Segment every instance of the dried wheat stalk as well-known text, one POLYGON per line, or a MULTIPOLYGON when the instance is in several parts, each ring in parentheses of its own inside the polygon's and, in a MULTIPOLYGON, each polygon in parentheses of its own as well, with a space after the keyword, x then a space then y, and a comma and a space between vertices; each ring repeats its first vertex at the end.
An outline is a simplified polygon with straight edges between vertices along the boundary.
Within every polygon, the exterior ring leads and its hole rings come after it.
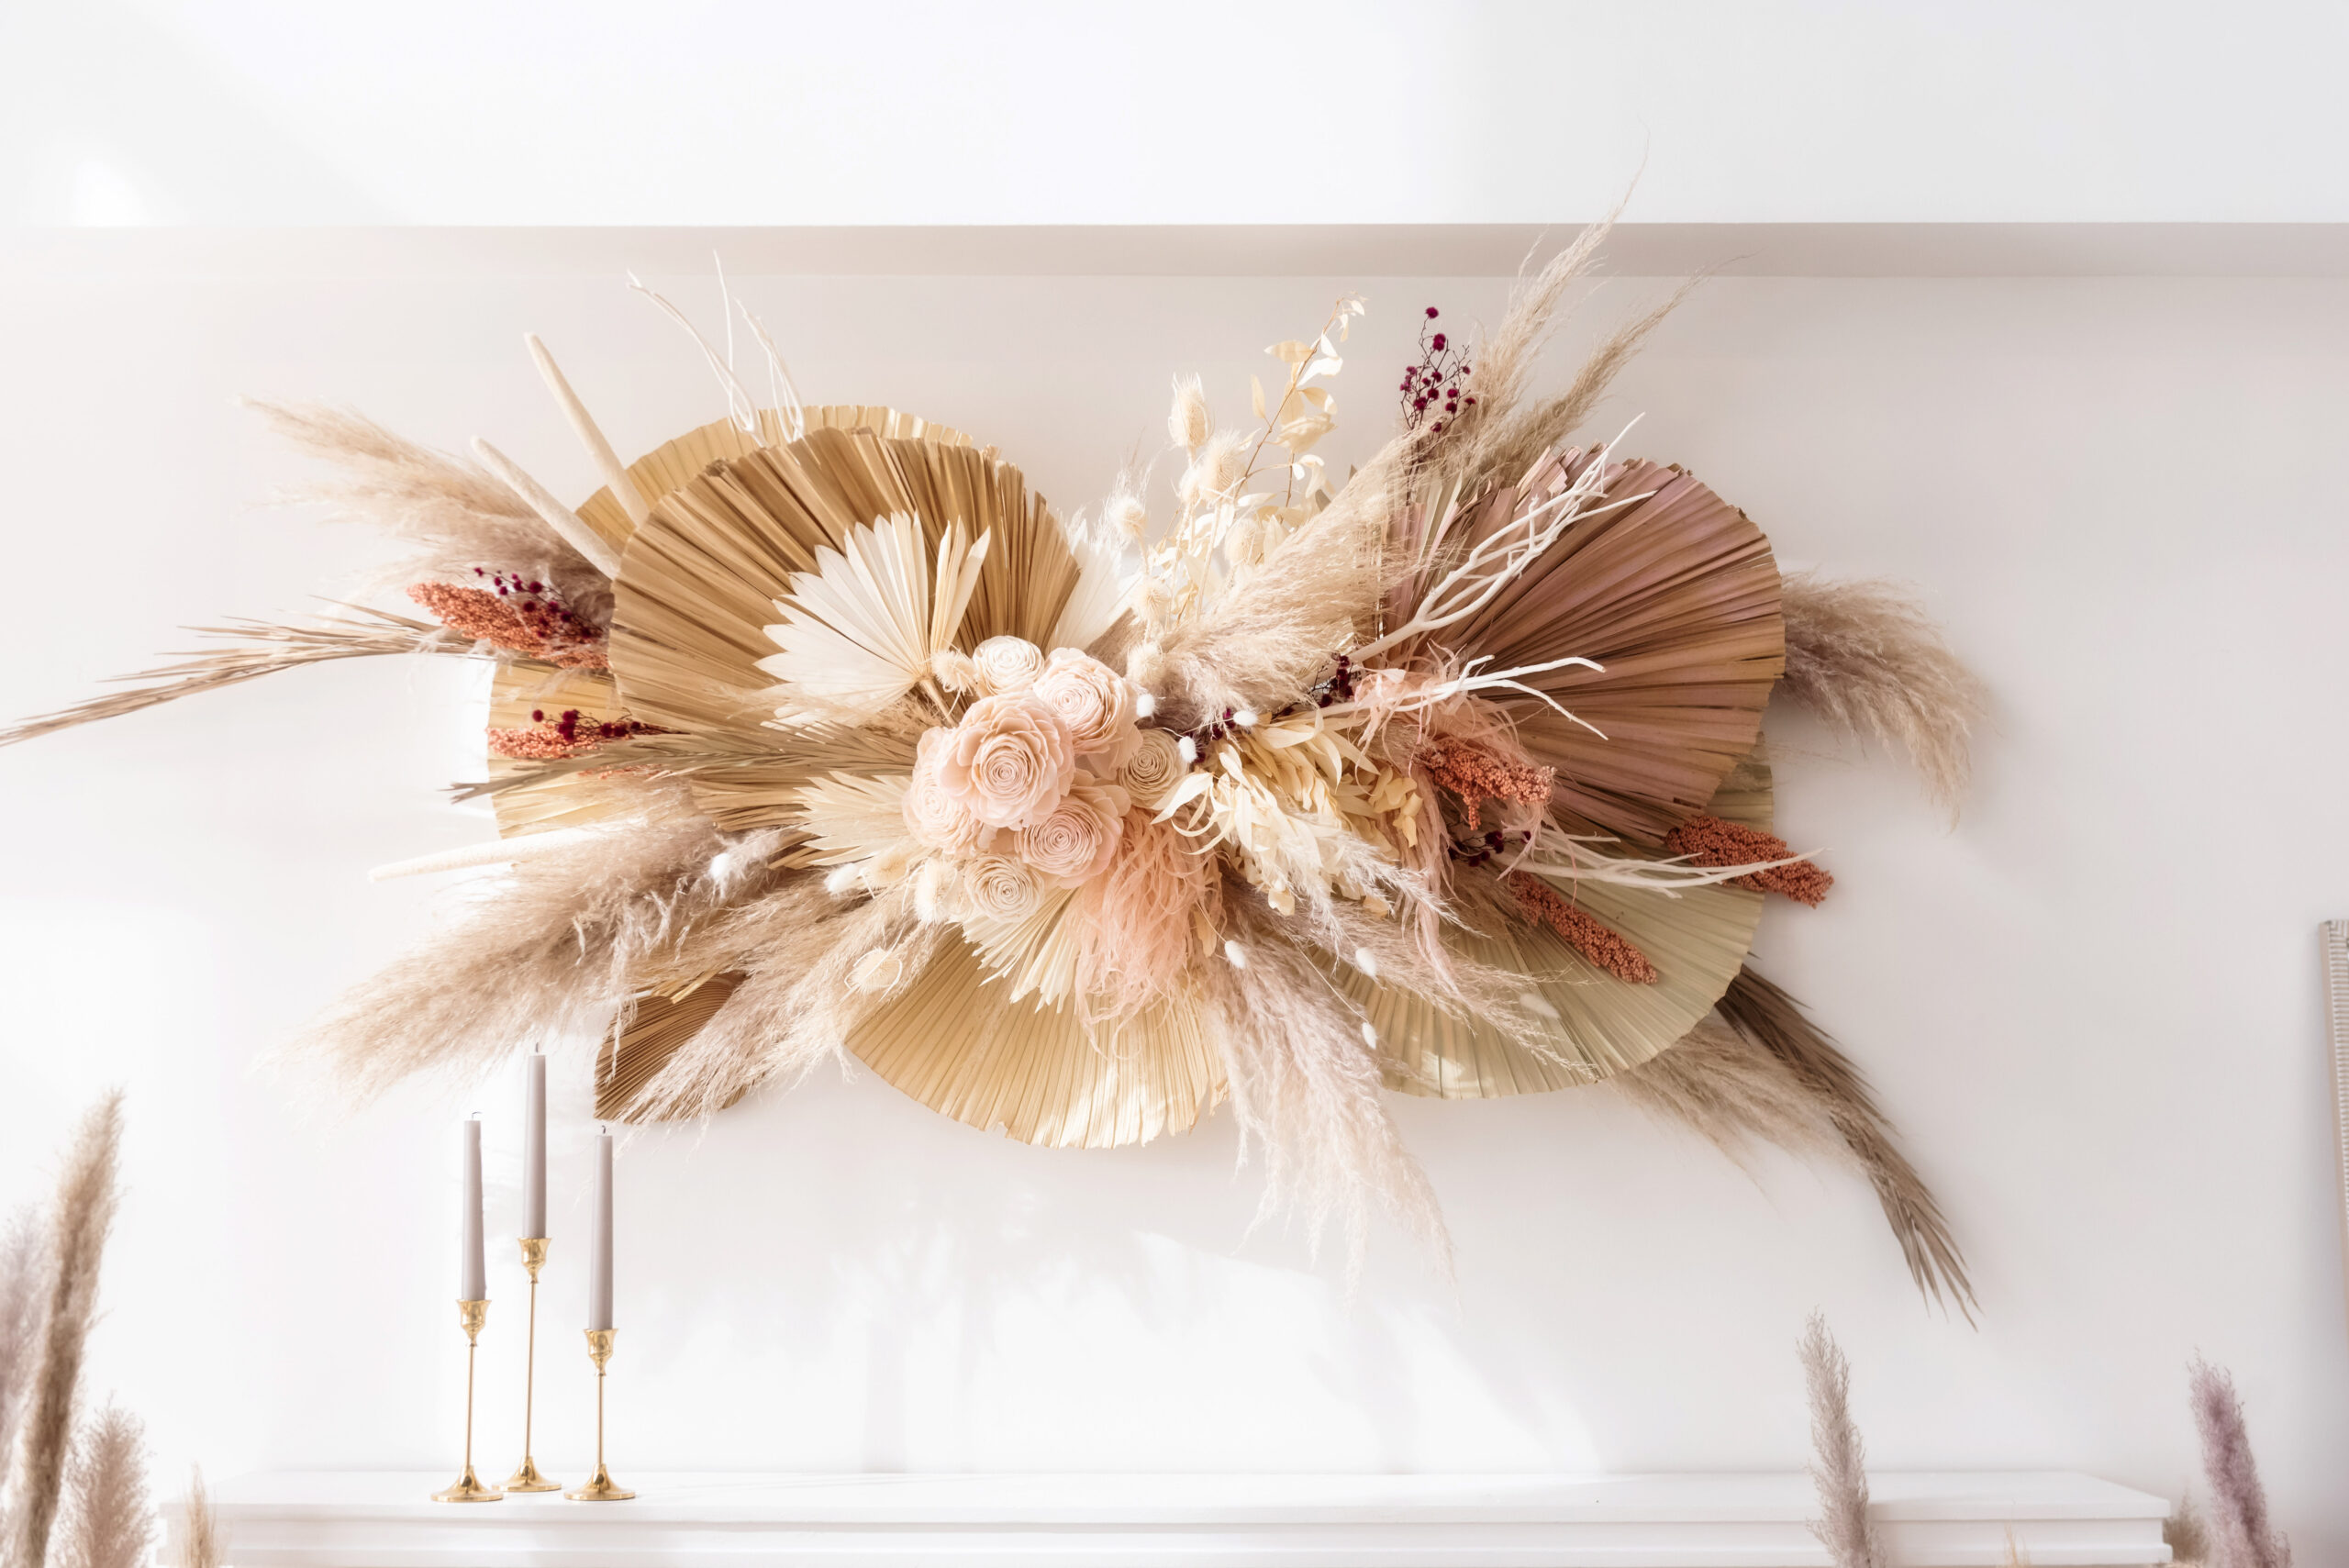
POLYGON ((66 1476, 68 1500, 60 1534, 51 1546, 50 1568, 144 1568, 158 1529, 148 1487, 143 1459, 144 1430, 140 1421, 118 1407, 111 1406, 83 1426, 66 1476))
POLYGON ((1819 1105, 1875 1188, 1918 1287, 1935 1302, 1954 1306, 1971 1324, 1977 1306, 1962 1255, 1931 1191, 1893 1141, 1892 1129, 1858 1070, 1784 992, 1746 966, 1732 981, 1719 1007, 1720 1016, 1746 1038, 1778 1059, 1819 1105))
POLYGON ((50 1226, 52 1254, 50 1294, 39 1362, 21 1433, 10 1490, 15 1515, 9 1549, 11 1568, 43 1568, 58 1508, 74 1421, 75 1398, 88 1335, 95 1318, 101 1262, 117 1208, 122 1095, 118 1090, 102 1098, 85 1117, 66 1159, 50 1226))
POLYGON ((1778 690, 1848 737, 1868 736, 1905 748, 1934 799, 1954 817, 1970 779, 1969 734, 1987 713, 1987 695, 1979 680, 1959 662, 1938 629, 1912 599, 1883 582, 1827 582, 1808 572, 1785 575, 1780 601, 1786 631, 1786 672, 1778 690))
POLYGON ((1885 1568, 1887 1555, 1870 1514, 1864 1445, 1849 1407, 1849 1365, 1829 1331, 1823 1315, 1813 1314, 1798 1344, 1809 1396, 1814 1450, 1811 1473, 1820 1495, 1823 1517, 1810 1525, 1836 1568, 1885 1568))

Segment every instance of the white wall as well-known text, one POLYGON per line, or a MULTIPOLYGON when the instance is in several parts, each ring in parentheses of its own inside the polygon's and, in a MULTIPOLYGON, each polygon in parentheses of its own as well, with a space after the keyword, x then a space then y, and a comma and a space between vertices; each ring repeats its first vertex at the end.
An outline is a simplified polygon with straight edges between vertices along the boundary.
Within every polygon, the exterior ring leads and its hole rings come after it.
MULTIPOLYGON (((1865 1063, 1971 1252, 1986 1313, 1978 1333, 1922 1308, 1865 1190, 1765 1153, 1752 1175, 1598 1091, 1474 1105, 1396 1102, 1460 1242, 1456 1296, 1386 1235, 1356 1303, 1292 1235, 1248 1233, 1255 1177, 1234 1171, 1231 1119, 1136 1151, 1041 1152, 947 1122, 866 1075, 818 1081, 630 1148, 623 1162, 614 1462, 654 1467, 1382 1469, 1793 1467, 1806 1444, 1793 1338, 1820 1306, 1848 1344, 1872 1457, 1884 1466, 2067 1466, 2171 1493, 2194 1472, 2183 1364, 2197 1349, 2236 1370, 2282 1517, 2310 1562, 2349 1552, 2349 1374, 2312 924, 2349 905, 2349 852, 2332 828, 2349 740, 2339 720, 2349 284, 2333 281, 1723 279, 1701 291, 1627 377, 1611 414, 1645 413, 1640 449, 1691 465, 1768 528, 1786 559, 1913 580, 1998 694, 1974 805, 1951 834, 1891 762, 1842 756, 1805 722, 1774 717, 1789 837, 1826 850, 1841 885, 1823 910, 1772 909, 1758 955, 1865 1063)), ((170 1464, 447 1467, 462 1373, 450 1279, 454 1118, 488 1113, 495 1233, 515 1224, 515 1084, 406 1094, 351 1119, 305 1110, 300 1082, 252 1070, 305 1017, 426 929, 444 892, 363 881, 368 865, 486 835, 432 792, 475 763, 465 673, 402 664, 308 672, 0 754, 2 1195, 34 1194, 69 1120, 101 1084, 130 1088, 129 1201, 110 1262, 95 1377, 147 1416, 170 1464)), ((611 281, 403 270, 392 238, 375 276, 177 278, 158 236, 140 268, 18 276, 0 295, 0 436, 11 610, 0 624, 0 707, 60 706, 224 614, 293 615, 375 556, 370 540, 252 504, 301 473, 230 400, 252 392, 344 402, 444 447, 482 432, 573 495, 589 481, 517 342, 541 331, 627 450, 716 415, 713 388, 673 330, 611 281)), ((1375 307, 1339 392, 1349 451, 1375 437, 1418 307, 1492 316, 1497 280, 742 280, 817 397, 893 401, 1000 442, 1063 506, 1087 501, 1158 425, 1169 370, 1194 366, 1235 412, 1262 345, 1311 324, 1341 284, 1364 286, 1375 307)), ((581 1469, 589 1386, 579 1348, 584 1066, 561 1071, 540 1454, 559 1475, 581 1469)), ((486 1470, 516 1447, 520 1269, 495 1251, 482 1421, 486 1470)), ((1623 281, 1586 320, 1592 328, 1659 286, 1623 281)), ((663 284, 707 311, 714 288, 688 277, 663 284)))
POLYGON ((2036 4, 2032 0, 1460 0, 904 1, 885 6, 807 0, 314 6, 297 0, 78 0, 0 9, 0 220, 41 223, 804 224, 1582 221, 1606 210, 1644 163, 1634 217, 1647 221, 2349 220, 2349 98, 2338 90, 2349 12, 2309 0, 2036 4))

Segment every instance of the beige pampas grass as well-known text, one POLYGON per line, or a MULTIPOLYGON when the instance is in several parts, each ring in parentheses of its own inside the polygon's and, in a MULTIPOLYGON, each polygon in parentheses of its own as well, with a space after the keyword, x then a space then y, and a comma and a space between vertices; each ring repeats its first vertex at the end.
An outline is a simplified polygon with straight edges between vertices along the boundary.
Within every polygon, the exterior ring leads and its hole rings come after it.
POLYGON ((117 1407, 111 1406, 82 1428, 66 1477, 67 1503, 59 1537, 52 1542, 49 1568, 143 1568, 157 1533, 157 1522, 148 1489, 143 1459, 144 1429, 139 1420, 117 1407))
POLYGON ((75 1398, 89 1331, 95 1319, 101 1262, 117 1204, 117 1182, 123 1099, 118 1090, 102 1098, 86 1116, 69 1151, 58 1186, 50 1230, 53 1261, 39 1356, 19 1438, 10 1490, 14 1514, 8 1561, 11 1568, 43 1568, 58 1509, 73 1428, 75 1398))
POLYGON ((1718 1008, 1721 1017, 1749 1040, 1771 1054, 1814 1101, 1874 1186, 1919 1289, 1935 1302, 1954 1307, 1972 1324, 1976 1304, 1963 1256, 1930 1189, 1893 1140, 1893 1131, 1859 1071, 1806 1016, 1791 997, 1747 966, 1731 982, 1718 1008))
POLYGON ((37 1215, 29 1210, 17 1216, 0 1247, 0 1483, 5 1483, 39 1361, 39 1350, 48 1295, 50 1251, 47 1231, 37 1215))
POLYGON ((2189 1498, 2181 1500, 2175 1511, 2164 1522, 2162 1535, 2164 1543, 2172 1551, 2172 1568, 2214 1568, 2209 1537, 2200 1513, 2189 1498))
POLYGON ((1823 1315, 1813 1314, 1798 1344, 1809 1402, 1814 1453, 1811 1473, 1819 1492, 1823 1517, 1810 1527, 1827 1551, 1834 1568, 1886 1568, 1886 1552, 1870 1514, 1863 1441, 1849 1409, 1849 1366, 1829 1331, 1823 1315))
POLYGON ((1969 734, 1987 711, 1986 689, 1949 649, 1941 633, 1913 600, 1887 584, 1863 581, 1831 583, 1807 572, 1784 576, 1781 601, 1786 630, 1786 672, 1778 690, 1847 736, 1867 736, 1905 748, 1933 798, 1954 817, 1970 779, 1969 734))
POLYGON ((1260 1218, 1283 1211, 1297 1214, 1315 1245, 1332 1221, 1345 1239, 1350 1284, 1366 1251, 1372 1206, 1382 1206, 1398 1225, 1425 1242, 1448 1277, 1451 1243, 1431 1186, 1381 1103, 1381 1072, 1362 1019, 1251 889, 1227 882, 1224 898, 1227 961, 1209 960, 1199 967, 1242 1135, 1263 1146, 1266 1191, 1260 1218))
POLYGON ((190 1484, 184 1505, 184 1534, 178 1568, 222 1568, 223 1551, 216 1516, 211 1508, 201 1466, 192 1467, 190 1484))
POLYGON ((425 448, 353 413, 330 408, 250 400, 279 436, 339 471, 330 480, 288 492, 284 500, 326 504, 346 519, 366 524, 416 548, 416 552, 383 575, 391 586, 430 578, 472 581, 476 567, 550 580, 573 611, 601 626, 608 622, 612 603, 608 580, 508 487, 475 463, 425 448))

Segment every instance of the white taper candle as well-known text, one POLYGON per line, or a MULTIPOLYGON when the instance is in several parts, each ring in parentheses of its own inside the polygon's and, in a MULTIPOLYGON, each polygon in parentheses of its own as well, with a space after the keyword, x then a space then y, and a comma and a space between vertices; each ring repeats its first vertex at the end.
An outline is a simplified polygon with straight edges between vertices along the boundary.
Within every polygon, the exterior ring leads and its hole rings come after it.
POLYGON ((461 1213, 460 1301, 486 1301, 483 1197, 481 1124, 477 1114, 462 1122, 462 1164, 463 1191, 461 1213))
POLYGON ((589 1271, 588 1330, 613 1329, 613 1229, 614 1142, 609 1129, 599 1128, 596 1134, 589 1271))
POLYGON ((542 1052, 534 1052, 526 1059, 526 1086, 524 1172, 526 1216, 522 1236, 529 1238, 543 1238, 548 1234, 546 1226, 546 1058, 542 1052))

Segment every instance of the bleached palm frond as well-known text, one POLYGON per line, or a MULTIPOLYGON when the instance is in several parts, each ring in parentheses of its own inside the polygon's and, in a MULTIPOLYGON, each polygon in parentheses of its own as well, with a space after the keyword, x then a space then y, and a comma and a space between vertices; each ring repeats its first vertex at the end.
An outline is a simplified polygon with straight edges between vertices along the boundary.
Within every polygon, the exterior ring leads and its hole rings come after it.
POLYGON ((814 863, 831 864, 870 861, 902 863, 910 840, 902 801, 909 781, 907 775, 894 773, 870 777, 837 773, 807 784, 797 792, 814 849, 820 851, 814 863))
POLYGON ((787 597, 774 601, 784 621, 763 629, 782 651, 760 661, 758 668, 776 677, 784 689, 783 717, 883 706, 900 698, 928 676, 933 656, 952 644, 978 581, 991 536, 972 542, 959 523, 941 538, 934 564, 918 519, 900 512, 850 530, 842 550, 818 549, 817 571, 795 575, 787 597))

